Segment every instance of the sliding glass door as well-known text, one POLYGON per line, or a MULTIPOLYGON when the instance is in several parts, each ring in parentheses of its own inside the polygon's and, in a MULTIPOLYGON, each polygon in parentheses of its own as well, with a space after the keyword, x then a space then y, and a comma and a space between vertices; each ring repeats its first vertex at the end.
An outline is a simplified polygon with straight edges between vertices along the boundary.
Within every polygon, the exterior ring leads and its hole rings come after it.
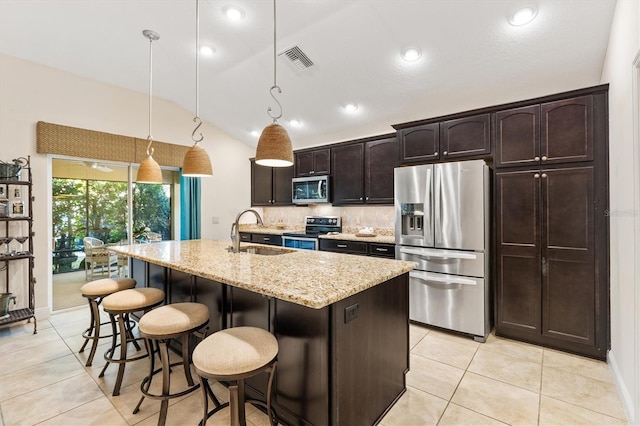
POLYGON ((54 310, 86 303, 78 289, 86 282, 110 276, 125 276, 128 272, 126 260, 107 253, 105 247, 112 244, 149 243, 173 238, 173 225, 172 202, 177 172, 163 171, 163 179, 167 182, 159 185, 132 183, 129 176, 135 176, 135 170, 130 170, 128 165, 64 159, 52 159, 52 240, 53 306, 54 310))

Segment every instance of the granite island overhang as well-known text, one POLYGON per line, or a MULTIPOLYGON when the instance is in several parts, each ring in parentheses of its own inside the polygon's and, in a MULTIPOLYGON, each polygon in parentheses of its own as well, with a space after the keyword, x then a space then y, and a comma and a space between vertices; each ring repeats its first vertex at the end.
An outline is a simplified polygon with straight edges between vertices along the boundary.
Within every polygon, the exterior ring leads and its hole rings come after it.
MULTIPOLYGON (((167 303, 194 301, 206 304, 211 311, 210 332, 227 327, 249 325, 267 329, 275 335, 279 342, 278 369, 275 386, 274 405, 280 419, 287 424, 375 425, 405 390, 405 375, 409 367, 408 272, 414 268, 411 262, 326 252, 293 250, 269 246, 264 247, 273 250, 287 250, 285 254, 271 255, 228 252, 229 241, 190 240, 108 247, 113 251, 131 258, 130 274, 140 285, 165 289, 167 303)), ((258 377, 247 381, 247 395, 263 398, 267 379, 258 377)))

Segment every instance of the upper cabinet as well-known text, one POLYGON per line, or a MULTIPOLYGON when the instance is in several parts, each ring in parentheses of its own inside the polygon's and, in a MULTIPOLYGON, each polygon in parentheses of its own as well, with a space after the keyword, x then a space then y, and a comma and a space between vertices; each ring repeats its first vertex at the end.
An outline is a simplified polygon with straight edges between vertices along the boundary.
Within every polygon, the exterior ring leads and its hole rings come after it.
POLYGON ((401 163, 426 162, 438 160, 439 156, 439 123, 433 123, 424 125, 397 130, 397 137, 400 147, 401 163))
POLYGON ((295 173, 296 177, 301 177, 319 175, 327 175, 331 173, 331 166, 330 168, 331 157, 329 148, 322 148, 308 151, 294 152, 295 160, 295 173))
POLYGON ((361 142, 332 148, 331 153, 333 169, 332 180, 333 204, 359 204, 364 202, 363 188, 364 176, 364 146, 361 142))
POLYGON ((490 155, 491 151, 490 113, 451 120, 445 121, 440 124, 440 149, 441 153, 440 158, 443 160, 454 158, 472 158, 482 157, 490 155))
POLYGON ((332 175, 333 191, 333 205, 352 204, 393 204, 393 170, 398 164, 398 150, 396 137, 390 136, 382 139, 370 140, 336 147, 331 149, 333 171, 332 175))
POLYGON ((365 203, 393 204, 394 200, 394 168, 398 166, 398 155, 397 140, 393 137, 383 139, 364 143, 365 154, 364 161, 364 186, 365 203))
POLYGON ((449 159, 466 159, 488 157, 491 153, 490 114, 483 114, 405 128, 398 130, 397 136, 400 147, 400 159, 403 164, 414 163, 421 163, 437 161, 445 161, 449 159))
POLYGON ((291 186, 291 181, 293 177, 293 167, 268 167, 257 165, 253 159, 251 159, 251 206, 258 206, 292 205, 291 186))
POLYGON ((505 167, 593 161, 593 97, 588 95, 578 97, 501 111, 494 113, 495 163, 497 167, 505 167))

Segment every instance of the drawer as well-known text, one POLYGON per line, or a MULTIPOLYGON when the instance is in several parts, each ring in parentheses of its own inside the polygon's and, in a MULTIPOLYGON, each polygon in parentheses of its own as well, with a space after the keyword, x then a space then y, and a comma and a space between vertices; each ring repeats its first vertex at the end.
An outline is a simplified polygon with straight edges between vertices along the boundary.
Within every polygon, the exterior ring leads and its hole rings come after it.
POLYGON ((280 235, 268 234, 261 234, 253 233, 251 238, 251 242, 265 244, 282 246, 282 238, 280 235))
POLYGON ((395 258, 395 244, 375 243, 369 243, 369 255, 372 256, 380 257, 395 258))
POLYGON ((240 235, 240 241, 245 242, 251 242, 252 240, 252 234, 250 233, 245 233, 241 232, 240 235))
POLYGON ((320 239, 320 250, 327 251, 346 253, 354 254, 367 255, 367 243, 363 242, 340 240, 320 239))

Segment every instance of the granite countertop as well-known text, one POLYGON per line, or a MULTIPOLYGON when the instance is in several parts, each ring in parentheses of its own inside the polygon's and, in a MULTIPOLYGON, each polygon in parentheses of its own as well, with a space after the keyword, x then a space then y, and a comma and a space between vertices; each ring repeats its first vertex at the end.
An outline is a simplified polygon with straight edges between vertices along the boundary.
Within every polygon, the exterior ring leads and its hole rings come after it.
MULTIPOLYGON (((107 248, 111 251, 201 277, 308 307, 318 309, 322 308, 412 270, 414 263, 396 260, 318 251, 287 249, 275 246, 261 246, 269 249, 291 251, 281 255, 264 255, 244 253, 231 253, 226 250, 231 244, 227 241, 203 240, 190 240, 186 241, 168 241, 122 246, 111 246, 107 248)), ((244 244, 240 246, 260 246, 257 244, 244 244)))

